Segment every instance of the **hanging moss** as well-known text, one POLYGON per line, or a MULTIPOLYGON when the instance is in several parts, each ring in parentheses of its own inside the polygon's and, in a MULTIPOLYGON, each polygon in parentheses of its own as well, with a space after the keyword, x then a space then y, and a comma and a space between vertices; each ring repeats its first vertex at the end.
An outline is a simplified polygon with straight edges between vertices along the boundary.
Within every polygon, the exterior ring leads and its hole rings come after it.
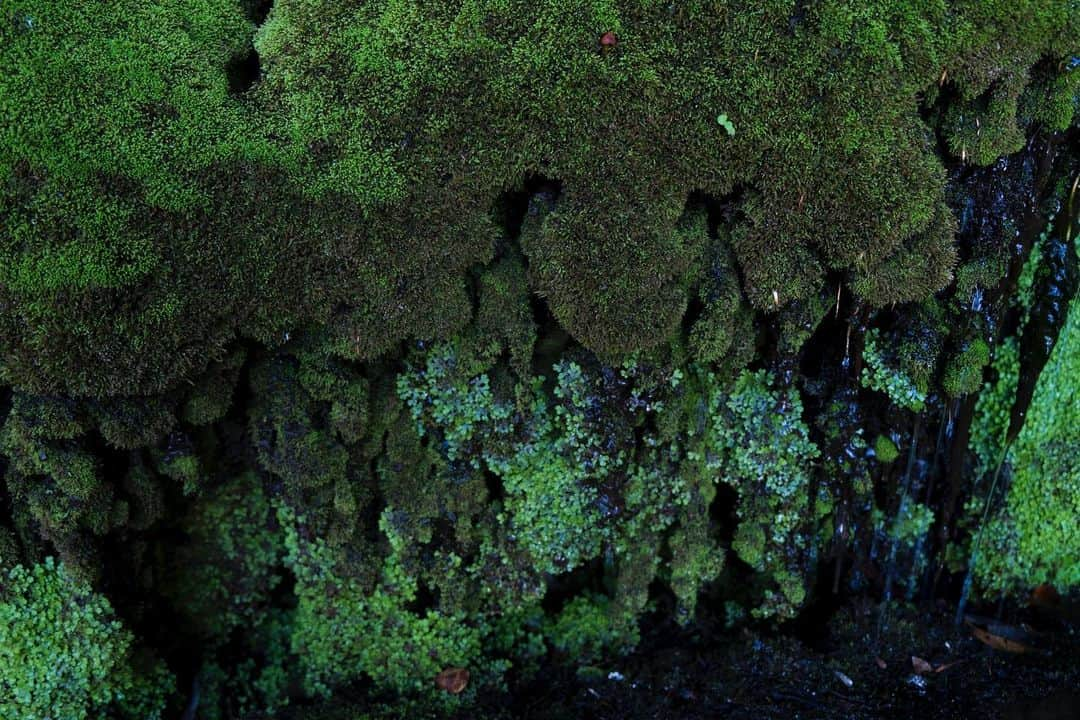
MULTIPOLYGON (((176 622, 177 642, 160 640, 178 677, 196 676, 200 718, 278 713, 289 701, 366 696, 356 715, 444 715, 529 678, 544 662, 588 668, 635 646, 660 615, 686 627, 722 606, 726 625, 791 620, 808 605, 822 563, 873 584, 877 542, 918 555, 932 523, 963 536, 989 491, 960 470, 950 489, 970 509, 954 517, 908 489, 894 517, 873 517, 874 498, 897 498, 899 444, 923 472, 925 421, 947 423, 978 392, 971 432, 974 474, 986 479, 1002 456, 1023 360, 1013 326, 1022 335, 1042 277, 1030 261, 1010 299, 1015 247, 1048 192, 1041 176, 1072 173, 1080 16, 1074 3, 1031 0, 641 2, 516 0, 342 2, 335 0, 10 1, 0 15, 0 458, 0 633, 1 716, 179 716, 182 698, 167 699, 167 671, 133 652, 134 639, 88 582, 100 583, 133 623, 176 622), (965 193, 983 183, 1006 200, 987 200, 988 228, 974 228, 965 193), (461 695, 436 686, 441 671, 469 670, 461 695), (38 626, 48 614, 65 616, 64 633, 38 626)), ((1073 387, 1071 317, 1005 463, 975 572, 985 591, 1077 585, 1073 418, 1053 397, 1073 387)))

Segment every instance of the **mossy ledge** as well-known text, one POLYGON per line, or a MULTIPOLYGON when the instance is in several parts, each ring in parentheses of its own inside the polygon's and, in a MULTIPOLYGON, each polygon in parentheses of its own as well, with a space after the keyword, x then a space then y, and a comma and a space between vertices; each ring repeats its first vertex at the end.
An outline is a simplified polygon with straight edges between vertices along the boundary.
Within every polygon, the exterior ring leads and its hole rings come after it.
POLYGON ((1080 378, 1080 317, 1075 310, 1080 120, 1080 6, 1059 0, 852 0, 710 2, 499 0, 341 2, 329 0, 9 0, 0 12, 0 714, 5 718, 197 718, 463 717, 558 667, 588 679, 659 626, 687 634, 800 627, 847 602, 1019 603, 1039 584, 1073 598, 1080 589, 1080 472, 1076 414, 1062 403, 1080 378))

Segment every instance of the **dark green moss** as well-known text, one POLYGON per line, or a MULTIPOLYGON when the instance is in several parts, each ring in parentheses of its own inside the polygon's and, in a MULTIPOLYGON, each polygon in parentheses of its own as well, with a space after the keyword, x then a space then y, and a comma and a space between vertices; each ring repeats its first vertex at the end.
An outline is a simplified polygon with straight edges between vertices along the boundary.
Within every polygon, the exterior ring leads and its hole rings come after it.
POLYGON ((491 258, 499 232, 490 214, 503 192, 537 171, 561 181, 563 192, 549 215, 529 219, 522 237, 532 290, 547 296, 557 319, 590 348, 607 354, 651 347, 675 334, 688 301, 703 283, 705 235, 699 220, 681 216, 692 192, 719 197, 744 189, 729 230, 744 292, 753 306, 766 310, 817 295, 827 270, 843 270, 856 293, 875 305, 923 298, 948 283, 955 260, 941 161, 935 156, 932 129, 943 133, 950 151, 982 164, 1019 146, 1024 117, 1058 128, 1070 122, 1072 75, 1066 66, 1077 15, 1060 3, 965 3, 948 11, 940 4, 816 2, 792 25, 789 2, 726 7, 502 2, 372 8, 299 0, 278 2, 257 31, 235 2, 204 0, 197 10, 171 2, 145 13, 121 3, 93 14, 76 2, 14 6, 2 28, 5 65, 19 69, 5 79, 0 174, 5 177, 0 326, 7 338, 2 367, 7 381, 28 389, 106 395, 158 392, 208 367, 236 332, 273 343, 312 319, 325 323, 333 348, 344 357, 373 358, 406 337, 449 336, 470 318, 467 269, 491 258), (262 68, 251 90, 230 93, 229 66, 253 44, 262 68), (941 98, 943 86, 957 90, 926 125, 917 97, 941 98), (1046 111, 1021 110, 1019 97, 1044 98, 1046 111), (607 30, 620 39, 607 50, 597 40, 607 30), (725 114, 734 134, 715 121, 725 114))
MULTIPOLYGON (((823 552, 845 568, 849 532, 915 556, 938 513, 897 489, 897 447, 918 447, 918 417, 953 416, 950 401, 982 390, 972 436, 979 475, 999 457, 1021 360, 1015 339, 992 347, 997 329, 1014 320, 981 307, 1012 281, 1019 213, 972 240, 961 185, 997 171, 963 166, 1033 167, 1029 140, 1077 126, 1076 3, 1027 0, 614 3, 513 0, 342 2, 331 0, 112 2, 13 0, 0 18, 0 164, 0 569, 18 568, 20 602, 110 609, 82 581, 99 580, 133 607, 163 594, 188 640, 174 656, 199 663, 200 716, 227 718, 363 687, 386 714, 446 715, 552 661, 588 668, 640 641, 640 620, 667 611, 683 626, 722 606, 728 623, 794 618, 805 605, 823 552), (470 669, 462 696, 438 689, 433 678, 452 666, 470 669), (66 567, 23 563, 55 552, 66 567)), ((985 588, 1015 590, 1026 582, 1077 583, 1064 515, 1038 528, 1046 477, 1072 476, 1067 423, 1044 383, 1008 461, 1009 493, 985 533, 997 554, 975 566, 985 588)), ((128 688, 128 635, 76 616, 101 647, 88 651, 96 678, 33 696, 69 713, 118 711, 98 669, 116 667, 118 687, 128 688)), ((1069 343, 1052 360, 1046 380, 1069 388, 1069 343)), ((1018 283, 1025 308, 1033 297, 1032 270, 1018 283)), ((22 605, 15 633, 28 639, 22 605)), ((162 704, 154 683, 143 699, 162 704)))

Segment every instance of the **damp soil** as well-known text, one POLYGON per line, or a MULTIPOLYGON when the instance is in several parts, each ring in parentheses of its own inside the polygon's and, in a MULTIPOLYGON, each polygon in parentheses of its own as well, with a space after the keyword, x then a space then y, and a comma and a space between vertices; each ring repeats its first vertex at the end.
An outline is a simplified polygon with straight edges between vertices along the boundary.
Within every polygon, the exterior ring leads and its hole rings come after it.
POLYGON ((880 624, 881 606, 855 600, 838 609, 824 626, 817 627, 796 625, 781 632, 747 629, 732 633, 699 624, 686 629, 659 623, 649 629, 636 653, 600 666, 548 668, 509 695, 487 698, 460 717, 547 720, 583 718, 626 720, 661 718, 818 718, 825 719, 940 718, 1028 718, 1039 720, 1080 717, 1080 636, 1075 625, 1062 619, 1059 612, 1018 609, 1007 619, 1027 627, 1033 644, 1027 653, 1013 653, 992 649, 975 638, 970 625, 954 626, 949 608, 887 607, 887 622, 880 624))

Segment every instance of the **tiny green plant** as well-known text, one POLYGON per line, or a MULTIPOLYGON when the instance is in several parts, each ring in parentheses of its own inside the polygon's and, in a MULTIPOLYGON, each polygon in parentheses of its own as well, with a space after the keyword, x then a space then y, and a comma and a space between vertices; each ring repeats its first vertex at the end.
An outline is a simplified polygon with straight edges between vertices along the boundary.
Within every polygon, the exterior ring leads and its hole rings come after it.
POLYGON ((735 136, 735 127, 733 123, 726 114, 722 113, 717 116, 716 120, 719 125, 725 129, 729 136, 735 136))

